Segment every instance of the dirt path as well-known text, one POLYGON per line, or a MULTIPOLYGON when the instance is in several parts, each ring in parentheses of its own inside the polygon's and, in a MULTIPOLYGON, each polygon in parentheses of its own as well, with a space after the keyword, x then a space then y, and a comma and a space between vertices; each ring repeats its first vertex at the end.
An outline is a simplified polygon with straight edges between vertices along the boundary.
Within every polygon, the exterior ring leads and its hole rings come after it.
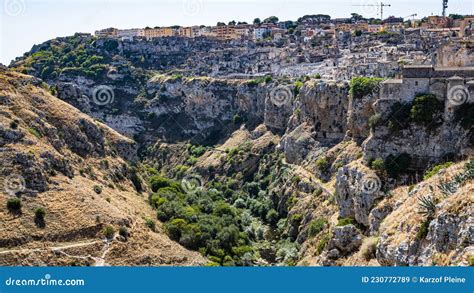
POLYGON ((57 246, 52 246, 48 248, 43 248, 21 249, 16 249, 0 251, 0 255, 4 254, 15 253, 20 253, 43 252, 51 252, 58 253, 70 258, 81 259, 86 260, 91 259, 95 260, 93 266, 105 266, 109 265, 105 262, 105 258, 110 248, 110 244, 115 240, 115 236, 111 239, 97 240, 86 242, 80 242, 57 246), (100 256, 101 257, 97 257, 89 255, 73 255, 66 252, 64 250, 72 248, 77 248, 91 246, 99 243, 104 243, 104 244, 100 251, 102 252, 100 256))

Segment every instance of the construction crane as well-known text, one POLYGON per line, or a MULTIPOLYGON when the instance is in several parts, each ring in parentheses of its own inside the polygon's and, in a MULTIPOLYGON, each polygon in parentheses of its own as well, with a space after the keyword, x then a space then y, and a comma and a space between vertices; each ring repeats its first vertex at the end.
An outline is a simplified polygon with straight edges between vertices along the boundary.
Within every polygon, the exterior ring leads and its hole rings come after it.
POLYGON ((415 25, 415 17, 417 16, 416 12, 415 14, 412 14, 408 16, 404 17, 404 19, 408 19, 406 18, 410 19, 411 17, 411 24, 414 29, 415 25))
POLYGON ((448 7, 448 0, 443 0, 443 4, 441 5, 443 5, 442 14, 443 17, 446 17, 446 10, 448 7))
POLYGON ((379 4, 371 4, 355 5, 352 6, 371 6, 380 7, 380 13, 381 19, 383 22, 383 11, 384 7, 391 7, 391 4, 385 4, 382 2, 379 4))

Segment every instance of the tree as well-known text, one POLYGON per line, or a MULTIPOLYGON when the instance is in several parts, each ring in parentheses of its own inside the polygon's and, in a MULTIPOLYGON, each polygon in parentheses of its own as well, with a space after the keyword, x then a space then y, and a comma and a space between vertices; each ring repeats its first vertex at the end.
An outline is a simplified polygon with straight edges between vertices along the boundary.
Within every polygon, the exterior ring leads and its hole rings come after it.
POLYGON ((228 25, 233 25, 231 26, 236 25, 236 21, 234 20, 230 21, 229 21, 228 25))
POLYGON ((361 15, 357 13, 351 13, 351 19, 354 21, 359 21, 364 19, 365 18, 361 15))
POLYGON ((260 25, 261 23, 261 22, 260 18, 255 18, 253 22, 254 25, 260 25))
POLYGON ((271 16, 269 17, 263 20, 265 21, 262 22, 267 23, 271 23, 275 24, 278 23, 279 20, 278 17, 274 16, 271 16))
POLYGON ((7 209, 12 212, 19 212, 21 209, 22 203, 21 205, 21 200, 17 198, 12 198, 7 201, 7 209))
POLYGON ((275 226, 277 224, 279 216, 277 211, 275 209, 270 209, 266 215, 266 219, 268 223, 272 226, 275 226))
POLYGON ((219 22, 218 21, 217 26, 224 26, 227 25, 223 22, 219 22))

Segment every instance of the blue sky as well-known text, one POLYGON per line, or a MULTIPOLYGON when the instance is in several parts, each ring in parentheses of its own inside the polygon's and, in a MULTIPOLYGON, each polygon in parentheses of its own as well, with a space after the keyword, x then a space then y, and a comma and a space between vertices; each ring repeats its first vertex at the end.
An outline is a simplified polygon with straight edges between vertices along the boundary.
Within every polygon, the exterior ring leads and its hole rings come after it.
MULTIPOLYGON (((76 32, 92 32, 97 29, 109 27, 127 28, 151 26, 184 25, 193 25, 197 24, 214 25, 218 21, 240 20, 250 22, 256 17, 264 18, 271 15, 276 15, 282 20, 294 20, 306 14, 328 14, 334 17, 348 17, 352 11, 368 17, 377 17, 378 9, 368 6, 353 6, 353 5, 376 4, 379 0, 134 0, 0 0, 0 63, 8 65, 11 60, 29 50, 34 44, 38 44, 55 37, 72 35, 76 32)), ((394 15, 405 17, 416 12, 419 16, 437 15, 441 13, 441 0, 383 0, 393 6, 384 9, 384 16, 394 15)), ((449 0, 448 13, 474 14, 474 0, 449 0)))

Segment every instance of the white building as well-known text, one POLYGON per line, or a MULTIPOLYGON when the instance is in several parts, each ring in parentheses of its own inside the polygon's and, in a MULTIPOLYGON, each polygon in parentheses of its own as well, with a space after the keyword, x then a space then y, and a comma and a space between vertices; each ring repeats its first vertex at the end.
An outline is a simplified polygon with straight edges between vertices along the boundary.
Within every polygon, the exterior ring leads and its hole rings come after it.
POLYGON ((130 38, 128 39, 135 37, 144 37, 145 35, 145 30, 143 29, 126 29, 122 30, 118 30, 117 32, 117 36, 123 38, 130 38))

